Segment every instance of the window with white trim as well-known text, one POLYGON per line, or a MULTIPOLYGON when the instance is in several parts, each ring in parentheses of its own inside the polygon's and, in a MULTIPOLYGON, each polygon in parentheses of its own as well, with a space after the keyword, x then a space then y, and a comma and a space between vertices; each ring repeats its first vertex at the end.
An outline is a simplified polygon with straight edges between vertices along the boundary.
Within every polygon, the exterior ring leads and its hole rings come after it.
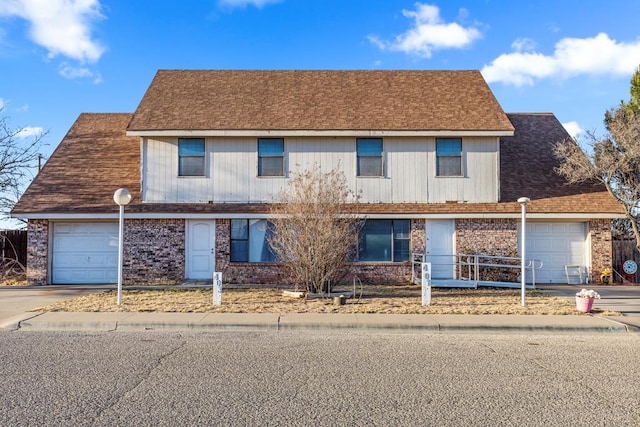
POLYGON ((178 141, 178 155, 179 159, 178 172, 178 176, 205 176, 205 140, 202 138, 180 138, 178 141))
POLYGON ((258 138, 258 176, 284 176, 284 138, 258 138))
POLYGON ((436 176, 462 176, 462 138, 436 138, 436 176))
POLYGON ((383 143, 382 138, 357 138, 356 142, 357 160, 357 176, 365 177, 369 176, 374 177, 378 177, 383 176, 383 143))

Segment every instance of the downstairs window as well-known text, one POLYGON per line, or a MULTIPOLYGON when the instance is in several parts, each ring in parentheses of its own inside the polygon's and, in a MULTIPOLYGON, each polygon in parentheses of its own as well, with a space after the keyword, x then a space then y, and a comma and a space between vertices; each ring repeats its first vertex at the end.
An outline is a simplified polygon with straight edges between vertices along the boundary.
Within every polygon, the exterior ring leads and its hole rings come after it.
POLYGON ((366 220, 361 230, 359 238, 359 261, 378 261, 397 262, 408 261, 410 258, 410 220, 366 220))
POLYGON ((271 249, 268 240, 273 231, 271 223, 265 219, 231 219, 231 245, 230 257, 231 262, 277 262, 277 258, 271 249))

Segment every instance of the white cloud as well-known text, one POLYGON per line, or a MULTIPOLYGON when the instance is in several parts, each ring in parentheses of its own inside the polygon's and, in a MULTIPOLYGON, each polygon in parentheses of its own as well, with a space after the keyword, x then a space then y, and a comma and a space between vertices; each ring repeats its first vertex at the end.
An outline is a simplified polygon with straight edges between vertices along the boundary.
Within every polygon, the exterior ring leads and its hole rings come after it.
MULTIPOLYGON (((402 10, 403 15, 408 18, 413 19, 414 23, 406 32, 398 36, 392 41, 385 41, 374 35, 368 36, 369 41, 382 50, 400 51, 405 53, 418 55, 426 58, 430 58, 434 50, 460 48, 466 47, 482 36, 479 30, 473 27, 464 27, 457 23, 446 23, 441 19, 439 8, 434 5, 415 3, 416 11, 402 10)), ((459 14, 463 17, 467 15, 467 10, 461 9, 459 14)))
POLYGON ((27 138, 40 135, 44 132, 42 127, 23 127, 16 135, 16 137, 23 138, 27 138))
POLYGON ((536 45, 535 41, 529 38, 518 38, 513 42, 511 46, 514 51, 519 52, 532 51, 535 49, 536 45))
POLYGON ((97 84, 102 82, 102 78, 99 73, 95 73, 88 68, 84 67, 79 67, 73 66, 63 61, 60 65, 58 70, 59 74, 68 79, 85 78, 93 78, 93 83, 97 84))
POLYGON ((219 0, 220 5, 229 7, 234 8, 238 7, 242 8, 251 5, 260 8, 268 4, 278 3, 281 0, 219 0))
POLYGON ((92 77, 92 72, 88 68, 82 67, 74 67, 66 63, 61 63, 59 69, 59 73, 64 77, 68 79, 82 78, 87 77, 92 77))
POLYGON ((603 32, 594 37, 581 39, 577 38, 565 38, 556 43, 553 55, 548 56, 541 53, 518 51, 519 43, 514 42, 515 52, 501 55, 482 69, 482 73, 487 82, 500 82, 517 86, 528 85, 533 85, 536 80, 550 77, 568 78, 580 75, 608 75, 627 76, 632 73, 640 62, 640 40, 631 43, 623 42, 616 42, 603 32))
POLYGON ((0 100, 0 110, 4 109, 5 105, 6 105, 4 100, 1 97, 0 100))
POLYGON ((1 0, 0 5, 0 16, 17 16, 29 22, 29 36, 33 42, 47 49, 49 59, 61 55, 78 61, 82 63, 95 62, 100 58, 104 51, 104 47, 92 37, 92 26, 95 20, 104 18, 100 11, 101 7, 98 0, 1 0))
POLYGON ((562 123, 563 126, 570 136, 575 139, 581 134, 585 132, 580 126, 577 122, 573 121, 572 122, 562 123))

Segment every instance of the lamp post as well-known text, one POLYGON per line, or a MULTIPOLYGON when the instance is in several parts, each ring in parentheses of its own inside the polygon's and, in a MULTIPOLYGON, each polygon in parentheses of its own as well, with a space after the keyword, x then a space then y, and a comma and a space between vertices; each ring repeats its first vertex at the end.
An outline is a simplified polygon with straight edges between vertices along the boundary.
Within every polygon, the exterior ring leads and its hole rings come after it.
POLYGON ((521 197, 516 201, 521 204, 521 216, 522 214, 521 225, 522 229, 521 236, 521 305, 525 307, 525 299, 526 277, 526 213, 526 206, 530 199, 526 197, 521 197))
POLYGON ((113 198, 115 202, 119 207, 119 228, 118 251, 118 264, 117 305, 121 305, 122 301, 122 281, 123 259, 123 228, 124 210, 124 206, 130 203, 132 196, 128 189, 124 188, 121 188, 115 191, 113 198))

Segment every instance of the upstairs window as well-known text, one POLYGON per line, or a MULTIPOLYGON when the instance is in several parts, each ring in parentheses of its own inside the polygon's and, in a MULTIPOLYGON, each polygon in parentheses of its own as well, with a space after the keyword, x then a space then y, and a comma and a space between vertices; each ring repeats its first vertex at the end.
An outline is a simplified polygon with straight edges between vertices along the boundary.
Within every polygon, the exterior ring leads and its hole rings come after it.
POLYGON ((410 220, 366 220, 361 230, 359 238, 359 260, 367 262, 376 261, 399 262, 408 261, 410 257, 410 220))
POLYGON ((230 258, 231 262, 276 262, 277 258, 271 249, 268 240, 272 233, 272 225, 268 220, 262 219, 231 219, 231 249, 230 258))
POLYGON ((357 148, 357 176, 372 176, 376 177, 383 176, 383 144, 381 138, 359 138, 356 140, 357 148))
POLYGON ((436 176, 462 176, 462 142, 461 138, 438 138, 436 141, 436 176))
POLYGON ((178 141, 179 169, 179 176, 205 176, 205 142, 203 138, 192 138, 186 139, 180 138, 178 141))
POLYGON ((280 138, 260 138, 258 141, 258 176, 284 176, 284 139, 280 138))

